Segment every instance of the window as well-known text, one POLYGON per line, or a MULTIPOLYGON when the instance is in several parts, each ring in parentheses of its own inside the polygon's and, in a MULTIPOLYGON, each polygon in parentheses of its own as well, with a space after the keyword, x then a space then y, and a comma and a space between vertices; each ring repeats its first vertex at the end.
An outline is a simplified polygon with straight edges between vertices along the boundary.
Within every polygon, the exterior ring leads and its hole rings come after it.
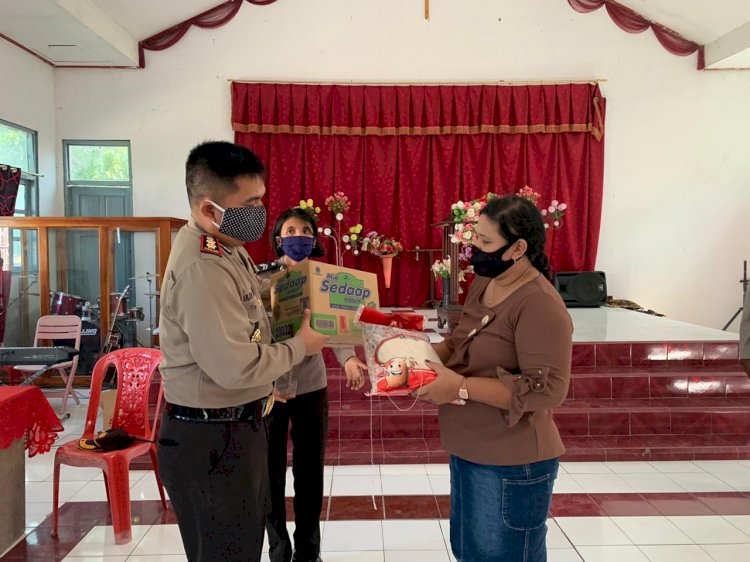
MULTIPOLYGON (((0 163, 22 169, 21 179, 16 198, 14 216, 27 216, 38 215, 38 189, 37 132, 4 120, 0 120, 0 163)), ((0 258, 6 269, 17 271, 21 270, 22 262, 21 229, 3 229, 0 233, 0 258)), ((31 260, 37 260, 35 255, 31 260)))
POLYGON ((37 132, 6 121, 0 120, 0 163, 21 168, 22 174, 16 201, 15 216, 29 216, 38 215, 38 178, 36 174, 38 170, 37 151, 37 132))
MULTIPOLYGON (((92 214, 92 209, 87 210, 80 207, 80 200, 82 196, 89 199, 96 196, 104 201, 111 194, 119 194, 131 203, 122 208, 132 207, 132 173, 129 141, 64 140, 63 144, 66 211, 69 216, 79 216, 83 213, 92 214)), ((102 203, 100 216, 107 216, 106 204, 102 203)))

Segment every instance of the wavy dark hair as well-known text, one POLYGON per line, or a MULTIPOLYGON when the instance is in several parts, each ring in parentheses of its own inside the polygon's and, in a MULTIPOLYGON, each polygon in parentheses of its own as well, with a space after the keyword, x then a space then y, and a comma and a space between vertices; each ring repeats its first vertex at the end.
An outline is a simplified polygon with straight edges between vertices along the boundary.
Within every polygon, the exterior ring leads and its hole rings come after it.
POLYGON ((510 243, 522 239, 526 241, 528 246, 526 253, 534 267, 551 281, 552 275, 548 258, 545 253, 546 235, 543 218, 538 208, 528 200, 515 194, 491 199, 482 210, 480 214, 485 216, 497 223, 499 233, 510 243))
POLYGON ((270 235, 270 240, 271 246, 277 256, 280 257, 284 255, 282 248, 276 241, 276 237, 281 237, 281 231, 284 223, 290 218, 297 218, 306 223, 311 227, 315 244, 310 257, 323 257, 325 253, 319 242, 317 221, 312 214, 298 207, 294 207, 286 210, 280 214, 275 223, 270 235))

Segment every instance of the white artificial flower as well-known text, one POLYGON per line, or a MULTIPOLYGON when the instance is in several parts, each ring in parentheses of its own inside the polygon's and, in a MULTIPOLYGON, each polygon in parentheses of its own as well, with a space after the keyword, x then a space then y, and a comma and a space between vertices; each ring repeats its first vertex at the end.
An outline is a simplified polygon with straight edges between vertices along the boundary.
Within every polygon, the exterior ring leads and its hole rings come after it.
POLYGON ((343 219, 343 214, 341 213, 337 213, 335 217, 337 221, 342 221, 343 219))
POLYGON ((475 209, 471 208, 467 210, 467 216, 468 218, 472 218, 476 216, 476 212, 475 209))
POLYGON ((466 207, 465 206, 464 202, 460 201, 457 204, 457 208, 462 210, 466 207))
POLYGON ((349 242, 349 238, 350 239, 348 235, 344 235, 342 238, 342 241, 345 243, 349 242))
POLYGON ((553 223, 555 227, 559 227, 560 226, 560 222, 557 220, 555 221, 553 222, 555 223, 553 223))
POLYGON ((471 231, 467 231, 463 233, 463 238, 466 240, 471 240, 473 236, 471 231))
POLYGON ((330 228, 326 227, 323 232, 326 236, 330 236, 332 232, 330 228))

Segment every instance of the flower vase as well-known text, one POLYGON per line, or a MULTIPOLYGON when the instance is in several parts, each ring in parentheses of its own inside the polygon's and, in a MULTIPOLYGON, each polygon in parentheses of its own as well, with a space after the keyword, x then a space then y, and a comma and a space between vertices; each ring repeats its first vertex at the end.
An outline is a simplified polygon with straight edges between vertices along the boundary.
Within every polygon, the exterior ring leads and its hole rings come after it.
POLYGON ((444 277, 441 279, 442 285, 442 306, 448 307, 450 303, 450 277, 444 277))
POLYGON ((394 255, 385 255, 380 257, 383 268, 384 277, 385 281, 385 288, 391 288, 392 264, 394 255))

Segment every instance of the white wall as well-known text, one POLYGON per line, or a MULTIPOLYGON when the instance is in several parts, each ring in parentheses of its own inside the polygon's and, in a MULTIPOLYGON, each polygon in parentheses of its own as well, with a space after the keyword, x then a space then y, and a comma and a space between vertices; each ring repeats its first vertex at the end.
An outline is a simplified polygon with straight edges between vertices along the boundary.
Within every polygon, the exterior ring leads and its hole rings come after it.
POLYGON ((46 177, 39 178, 40 214, 52 214, 57 210, 56 193, 56 151, 54 73, 52 68, 40 60, 4 40, 0 40, 0 71, 4 77, 3 84, 0 88, 0 118, 36 131, 38 135, 38 154, 39 172, 46 177))
POLYGON ((178 45, 162 53, 148 53, 146 70, 56 70, 57 142, 64 138, 128 139, 132 140, 135 214, 187 216, 183 179, 183 161, 190 147, 203 139, 231 139, 229 78, 269 80, 328 81, 492 81, 500 79, 540 80, 606 78, 602 88, 608 100, 605 199, 598 267, 608 272, 610 293, 685 320, 720 328, 740 304, 740 260, 750 257, 750 238, 745 217, 750 209, 750 165, 747 161, 750 124, 750 73, 702 73, 695 71, 696 57, 680 58, 668 54, 649 32, 634 36, 617 29, 603 10, 587 15, 575 13, 564 0, 432 0, 432 21, 423 21, 421 0, 281 0, 267 7, 244 5, 236 19, 218 30, 192 29, 178 45))

